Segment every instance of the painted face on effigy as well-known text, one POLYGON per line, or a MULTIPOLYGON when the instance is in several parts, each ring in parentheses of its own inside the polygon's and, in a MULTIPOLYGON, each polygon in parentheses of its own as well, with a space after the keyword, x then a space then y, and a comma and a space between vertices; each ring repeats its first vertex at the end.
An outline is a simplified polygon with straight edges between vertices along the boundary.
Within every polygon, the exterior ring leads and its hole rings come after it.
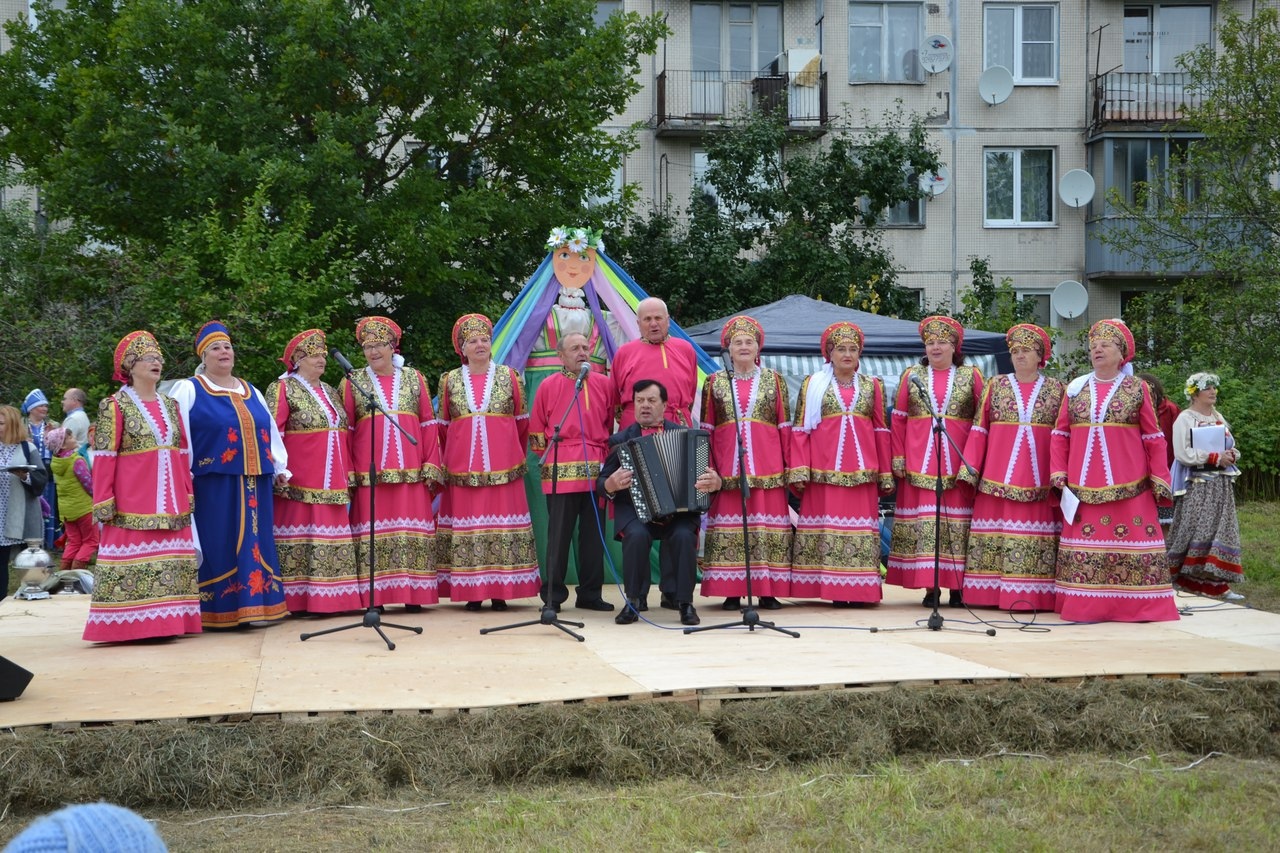
POLYGON ((552 254, 552 263, 553 271, 560 284, 566 288, 584 288, 591 277, 596 265, 597 254, 595 249, 588 249, 583 253, 579 254, 566 247, 562 247, 555 250, 552 254))

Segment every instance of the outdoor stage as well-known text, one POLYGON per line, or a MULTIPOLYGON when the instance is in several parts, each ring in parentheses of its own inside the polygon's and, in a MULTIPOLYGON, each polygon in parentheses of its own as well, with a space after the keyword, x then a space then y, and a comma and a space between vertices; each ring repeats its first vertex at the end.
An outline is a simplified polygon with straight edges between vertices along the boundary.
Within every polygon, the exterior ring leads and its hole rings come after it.
MULTIPOLYGON (((832 689, 872 689, 898 685, 1096 677, 1174 677, 1195 674, 1280 677, 1280 615, 1180 594, 1178 606, 1198 609, 1175 623, 1071 625, 1040 613, 1030 630, 1019 630, 1004 612, 976 611, 998 629, 995 637, 986 636, 967 610, 944 608, 945 630, 888 631, 925 620, 918 592, 886 587, 886 602, 873 609, 835 609, 826 603, 798 603, 760 616, 801 633, 799 640, 768 630, 731 629, 684 635, 675 612, 656 607, 657 589, 647 616, 659 624, 614 625, 613 614, 564 609, 562 618, 586 623, 582 644, 552 627, 538 625, 481 636, 478 629, 539 617, 535 598, 519 602, 505 613, 466 613, 460 604, 443 604, 412 615, 391 607, 385 621, 424 627, 423 635, 386 629, 397 648, 391 652, 372 629, 359 628, 301 642, 298 634, 359 621, 359 615, 288 620, 270 627, 194 636, 155 643, 95 646, 80 639, 88 607, 88 596, 59 596, 32 602, 7 599, 0 604, 0 654, 35 674, 21 698, 0 705, 0 727, 86 725, 174 719, 237 721, 259 716, 292 719, 354 712, 441 713, 508 705, 649 700, 686 702, 708 710, 729 699, 832 689)), ((717 602, 700 598, 696 603, 705 626, 734 620, 717 602)))

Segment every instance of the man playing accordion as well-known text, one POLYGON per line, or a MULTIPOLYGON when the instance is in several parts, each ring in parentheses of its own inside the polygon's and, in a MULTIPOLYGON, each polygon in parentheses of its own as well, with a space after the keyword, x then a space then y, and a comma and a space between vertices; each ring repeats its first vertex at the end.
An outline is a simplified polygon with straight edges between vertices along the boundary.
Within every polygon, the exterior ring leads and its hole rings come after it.
MULTIPOLYGON (((644 379, 633 384, 632 391, 636 421, 609 439, 610 452, 597 481, 597 491, 613 504, 616 538, 622 542, 624 587, 627 601, 614 621, 620 625, 636 622, 649 570, 649 554, 653 539, 661 540, 660 559, 661 587, 675 589, 682 625, 696 625, 701 622, 692 602, 696 573, 696 551, 700 520, 698 512, 684 512, 646 522, 640 520, 630 494, 634 473, 621 465, 618 446, 643 436, 683 428, 663 417, 668 398, 666 388, 656 380, 644 379)), ((697 476, 695 487, 701 492, 715 492, 721 488, 722 480, 712 468, 708 467, 697 476)))

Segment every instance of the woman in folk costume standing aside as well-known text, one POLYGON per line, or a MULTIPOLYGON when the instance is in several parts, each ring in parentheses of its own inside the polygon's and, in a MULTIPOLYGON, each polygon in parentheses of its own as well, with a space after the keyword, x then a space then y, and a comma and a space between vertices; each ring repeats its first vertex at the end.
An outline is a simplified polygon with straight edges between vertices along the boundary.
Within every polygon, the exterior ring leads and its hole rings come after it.
POLYGON ((440 377, 439 404, 446 487, 440 508, 439 567, 451 600, 466 602, 466 610, 479 611, 485 598, 492 599, 493 610, 507 610, 507 600, 537 595, 541 585, 524 480, 529 419, 522 381, 514 369, 491 361, 492 323, 480 313, 461 316, 453 327, 453 346, 464 364, 440 377))
POLYGON ((1040 373, 1052 354, 1050 335, 1036 325, 1018 324, 1005 335, 1015 368, 1012 374, 995 376, 987 383, 981 405, 965 447, 965 458, 977 473, 961 468, 958 478, 976 488, 962 595, 966 604, 1020 611, 1053 611, 1057 546, 1061 524, 1049 482, 1049 451, 1052 432, 1064 392, 1063 383, 1040 373))
POLYGON ((788 480, 801 497, 792 570, 792 597, 829 599, 836 607, 875 604, 881 601, 879 494, 889 494, 895 486, 890 468, 890 434, 885 422, 884 393, 880 379, 857 373, 865 338, 859 326, 844 321, 830 325, 822 334, 820 346, 827 364, 801 384, 793 430, 788 480))
POLYGON ((934 584, 935 493, 940 441, 942 497, 940 511, 938 584, 950 590, 949 605, 962 607, 962 586, 974 496, 972 487, 956 478, 963 465, 958 450, 964 447, 983 392, 983 378, 976 368, 963 364, 963 327, 951 317, 933 316, 925 318, 918 326, 927 353, 920 363, 909 368, 900 377, 892 420, 893 472, 899 483, 886 582, 910 589, 926 589, 923 606, 934 607, 941 592, 934 584), (940 414, 949 440, 934 433, 931 412, 940 414))
POLYGON ((393 320, 382 316, 369 316, 357 321, 355 336, 367 363, 365 369, 354 371, 340 384, 342 403, 350 427, 355 489, 350 514, 359 567, 369 565, 369 529, 375 528, 376 604, 403 604, 410 613, 439 601, 440 591, 435 559, 436 527, 431 505, 432 492, 442 481, 438 429, 427 380, 398 354, 403 331, 393 320), (375 516, 369 516, 370 487, 375 490, 375 516), (369 399, 377 400, 381 411, 370 410, 369 399), (370 482, 371 451, 376 482, 370 482), (416 445, 407 440, 404 433, 417 439, 416 445))
POLYGON ((1220 596, 1226 600, 1240 600, 1244 596, 1230 589, 1230 584, 1243 580, 1240 534, 1234 494, 1234 481, 1241 474, 1238 465, 1240 454, 1229 425, 1216 408, 1220 378, 1213 373, 1197 372, 1188 377, 1184 387, 1189 407, 1179 414, 1173 426, 1175 461, 1170 475, 1176 504, 1167 541, 1169 567, 1175 586, 1201 595, 1220 596), (1222 451, 1207 449, 1205 440, 1195 441, 1194 431, 1206 426, 1223 432, 1222 451))
POLYGON ((1094 371, 1070 382, 1062 402, 1051 444, 1051 484, 1069 491, 1080 501, 1072 519, 1065 519, 1057 556, 1057 596, 1055 608, 1065 620, 1078 621, 1169 621, 1178 619, 1156 504, 1172 500, 1165 444, 1147 384, 1125 371, 1134 353, 1134 338, 1121 320, 1100 320, 1089 330, 1089 352, 1094 371))
POLYGON ((288 608, 293 613, 330 613, 357 610, 366 605, 365 584, 361 581, 348 511, 348 483, 353 473, 347 417, 338 392, 321 380, 327 361, 325 333, 311 328, 296 335, 286 346, 282 360, 289 369, 266 389, 265 398, 291 460, 291 479, 275 486, 274 507, 275 538, 288 608))
POLYGON ((287 615, 274 538, 272 483, 288 481, 287 454, 277 428, 259 390, 233 375, 236 355, 226 326, 213 320, 202 327, 196 336, 195 353, 202 360, 194 378, 177 383, 173 390, 190 437, 192 449, 192 472, 196 499, 194 520, 200 563, 199 572, 202 618, 205 629, 235 628, 257 622, 278 621, 287 615))
POLYGON ((709 377, 703 397, 702 427, 711 431, 711 467, 724 473, 724 484, 713 498, 707 517, 701 590, 705 596, 725 596, 724 610, 737 610, 747 590, 744 555, 750 553, 751 589, 763 609, 780 609, 778 598, 790 595, 792 535, 786 489, 787 459, 791 441, 790 399, 786 383, 777 371, 761 367, 759 354, 764 342, 764 330, 754 318, 739 316, 730 319, 722 328, 721 347, 731 353, 733 372, 720 371, 709 377), (739 477, 745 476, 739 465, 739 425, 740 421, 749 495, 747 501, 746 542, 739 477))
POLYGON ((147 331, 133 331, 121 340, 114 351, 115 379, 124 383, 120 390, 100 403, 94 437, 93 516, 102 524, 90 607, 83 638, 92 642, 115 642, 201 633, 202 625, 192 521, 193 490, 187 437, 177 402, 157 391, 163 368, 163 357, 154 337, 147 331))

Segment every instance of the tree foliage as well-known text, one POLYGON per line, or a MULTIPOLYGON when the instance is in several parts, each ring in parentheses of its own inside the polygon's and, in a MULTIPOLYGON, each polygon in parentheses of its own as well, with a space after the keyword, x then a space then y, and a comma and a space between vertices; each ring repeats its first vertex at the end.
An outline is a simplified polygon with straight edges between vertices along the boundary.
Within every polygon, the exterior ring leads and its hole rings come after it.
POLYGON ((787 134, 784 111, 750 113, 706 141, 709 165, 704 179, 715 189, 715 204, 696 188, 686 227, 668 211, 655 212, 618 243, 628 262, 648 271, 647 288, 664 295, 684 322, 701 322, 744 307, 798 293, 889 316, 913 316, 919 311, 914 294, 897 285, 893 259, 880 240, 880 219, 885 208, 923 195, 912 176, 936 169, 939 163, 919 120, 905 121, 899 112, 885 116, 885 126, 872 128, 857 137, 838 135, 828 141, 793 141, 787 134))
POLYGON ((406 326, 409 356, 443 366, 451 323, 464 310, 497 310, 502 292, 533 270, 549 226, 585 220, 581 199, 609 187, 614 164, 633 141, 600 128, 638 89, 639 57, 653 51, 665 24, 631 12, 594 26, 592 0, 255 0, 130 0, 68 0, 63 10, 37 0, 38 29, 20 20, 5 25, 13 46, 0 59, 0 155, 22 168, 24 182, 40 186, 45 211, 140 264, 158 263, 175 329, 185 323, 184 341, 209 314, 260 315, 252 331, 301 319, 302 327, 349 328, 352 317, 373 310, 391 312, 406 326), (291 282, 305 311, 278 312, 291 282))
POLYGON ((1014 289, 1012 278, 1004 277, 997 284, 990 270, 990 258, 974 256, 970 258, 971 286, 960 294, 961 310, 954 316, 965 328, 1004 333, 1016 324, 1034 322, 1034 304, 1028 300, 1020 299, 1014 289))
POLYGON ((1140 347, 1139 361, 1182 378, 1194 371, 1211 370, 1224 376, 1219 407, 1234 427, 1242 449, 1242 465, 1255 484, 1273 492, 1280 467, 1280 400, 1274 390, 1280 383, 1280 274, 1280 192, 1273 177, 1280 172, 1280 13, 1268 6, 1247 20, 1226 9, 1218 33, 1218 48, 1208 43, 1179 60, 1187 76, 1187 101, 1180 126, 1202 134, 1183 157, 1173 157, 1165 170, 1137 188, 1133 204, 1113 192, 1108 200, 1119 216, 1107 221, 1101 239, 1146 261, 1149 269, 1189 269, 1193 274, 1136 300, 1127 317, 1140 347), (1249 392, 1234 384, 1249 376, 1249 392))

